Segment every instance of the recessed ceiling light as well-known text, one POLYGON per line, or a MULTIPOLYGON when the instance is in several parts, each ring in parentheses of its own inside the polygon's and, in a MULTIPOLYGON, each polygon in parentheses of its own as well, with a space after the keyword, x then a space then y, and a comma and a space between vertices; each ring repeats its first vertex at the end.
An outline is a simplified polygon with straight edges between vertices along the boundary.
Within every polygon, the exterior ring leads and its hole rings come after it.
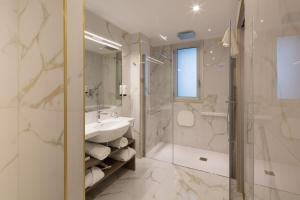
POLYGON ((193 5, 192 9, 194 12, 198 12, 200 9, 200 5, 193 5))
POLYGON ((160 36, 163 40, 167 41, 168 39, 168 37, 164 35, 160 34, 160 36))
POLYGON ((210 54, 213 54, 213 51, 211 49, 210 54))
POLYGON ((262 23, 265 21, 262 19, 259 21, 262 23))
POLYGON ((213 30, 210 28, 208 28, 208 32, 211 32, 213 30))

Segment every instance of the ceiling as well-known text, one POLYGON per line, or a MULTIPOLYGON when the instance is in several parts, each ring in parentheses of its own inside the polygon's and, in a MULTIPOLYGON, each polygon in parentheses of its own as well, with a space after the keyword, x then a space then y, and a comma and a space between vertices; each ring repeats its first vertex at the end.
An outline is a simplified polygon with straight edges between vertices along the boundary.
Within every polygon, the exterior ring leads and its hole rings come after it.
POLYGON ((130 33, 134 33, 141 32, 150 38, 153 46, 182 42, 177 37, 177 32, 192 30, 196 32, 196 36, 195 40, 213 38, 222 36, 230 23, 230 18, 235 22, 237 13, 239 0, 158 0, 86 0, 87 9, 124 30, 130 33), (196 13, 192 11, 192 6, 198 3, 201 7, 201 10, 196 13), (168 40, 166 41, 160 38, 160 34, 167 36, 168 40), (211 32, 207 31, 211 28, 211 32))

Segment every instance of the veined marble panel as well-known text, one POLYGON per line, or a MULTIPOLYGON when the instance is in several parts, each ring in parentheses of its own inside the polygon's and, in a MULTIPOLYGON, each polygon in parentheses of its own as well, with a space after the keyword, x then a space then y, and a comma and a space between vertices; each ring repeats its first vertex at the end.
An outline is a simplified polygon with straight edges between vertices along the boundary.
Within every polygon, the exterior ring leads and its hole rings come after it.
POLYGON ((63 148, 64 124, 64 71, 63 12, 63 1, 57 0, 45 1, 47 0, 20 0, 18 16, 19 20, 19 35, 20 55, 18 76, 19 76, 19 115, 19 193, 23 200, 42 199, 63 199, 64 195, 64 152, 63 148))
POLYGON ((0 89, 1 93, 0 102, 0 199, 13 200, 18 200, 18 166, 19 162, 18 145, 18 101, 17 97, 18 89, 18 0, 2 0, 0 3, 0 77, 0 89))

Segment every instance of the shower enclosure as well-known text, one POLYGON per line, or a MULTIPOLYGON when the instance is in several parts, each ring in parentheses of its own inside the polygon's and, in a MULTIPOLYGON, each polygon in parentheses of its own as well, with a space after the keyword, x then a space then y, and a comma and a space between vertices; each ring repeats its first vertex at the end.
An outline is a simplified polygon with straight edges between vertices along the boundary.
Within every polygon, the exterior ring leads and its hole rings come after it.
POLYGON ((175 70, 177 49, 182 49, 182 46, 174 45, 151 48, 151 58, 145 57, 145 99, 146 143, 145 148, 146 156, 160 160, 171 162, 184 166, 206 171, 214 172, 224 176, 228 176, 228 154, 229 150, 227 128, 227 105, 229 86, 229 50, 220 44, 222 38, 216 38, 194 43, 189 45, 197 47, 199 54, 199 85, 200 98, 196 100, 177 98, 174 88, 176 85, 176 74, 175 70), (218 163, 212 163, 212 165, 206 165, 213 160, 218 163))
POLYGON ((242 55, 239 55, 239 46, 243 41, 238 34, 244 23, 244 7, 241 3, 239 20, 235 23, 228 22, 228 26, 224 30, 225 35, 205 39, 198 41, 151 47, 150 53, 142 56, 144 83, 143 111, 144 123, 144 156, 153 159, 178 165, 183 167, 217 175, 227 181, 229 199, 241 199, 244 188, 243 131, 243 121, 242 82, 241 78, 242 68, 242 55), (187 91, 179 91, 181 86, 187 90, 191 88, 195 82, 195 97, 188 98, 179 94, 187 91), (184 72, 190 78, 185 80, 180 79, 184 72), (196 67, 192 69, 191 59, 195 59, 196 67), (179 59, 185 59, 186 67, 179 59), (191 73, 185 69, 195 70, 191 73), (194 52, 194 56, 190 54, 187 52, 194 52))

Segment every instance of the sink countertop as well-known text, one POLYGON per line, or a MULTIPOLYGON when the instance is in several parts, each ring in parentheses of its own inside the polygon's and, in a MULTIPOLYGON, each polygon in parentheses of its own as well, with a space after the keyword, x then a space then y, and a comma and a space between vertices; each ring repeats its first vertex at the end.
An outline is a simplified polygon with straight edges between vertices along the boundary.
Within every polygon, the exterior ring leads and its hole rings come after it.
POLYGON ((99 122, 95 122, 87 124, 85 124, 85 140, 92 138, 98 135, 98 133, 92 130, 94 127, 99 125, 100 127, 103 124, 116 121, 125 122, 125 123, 128 122, 132 127, 134 123, 135 118, 125 117, 118 117, 116 118, 111 118, 103 120, 102 120, 99 122))

